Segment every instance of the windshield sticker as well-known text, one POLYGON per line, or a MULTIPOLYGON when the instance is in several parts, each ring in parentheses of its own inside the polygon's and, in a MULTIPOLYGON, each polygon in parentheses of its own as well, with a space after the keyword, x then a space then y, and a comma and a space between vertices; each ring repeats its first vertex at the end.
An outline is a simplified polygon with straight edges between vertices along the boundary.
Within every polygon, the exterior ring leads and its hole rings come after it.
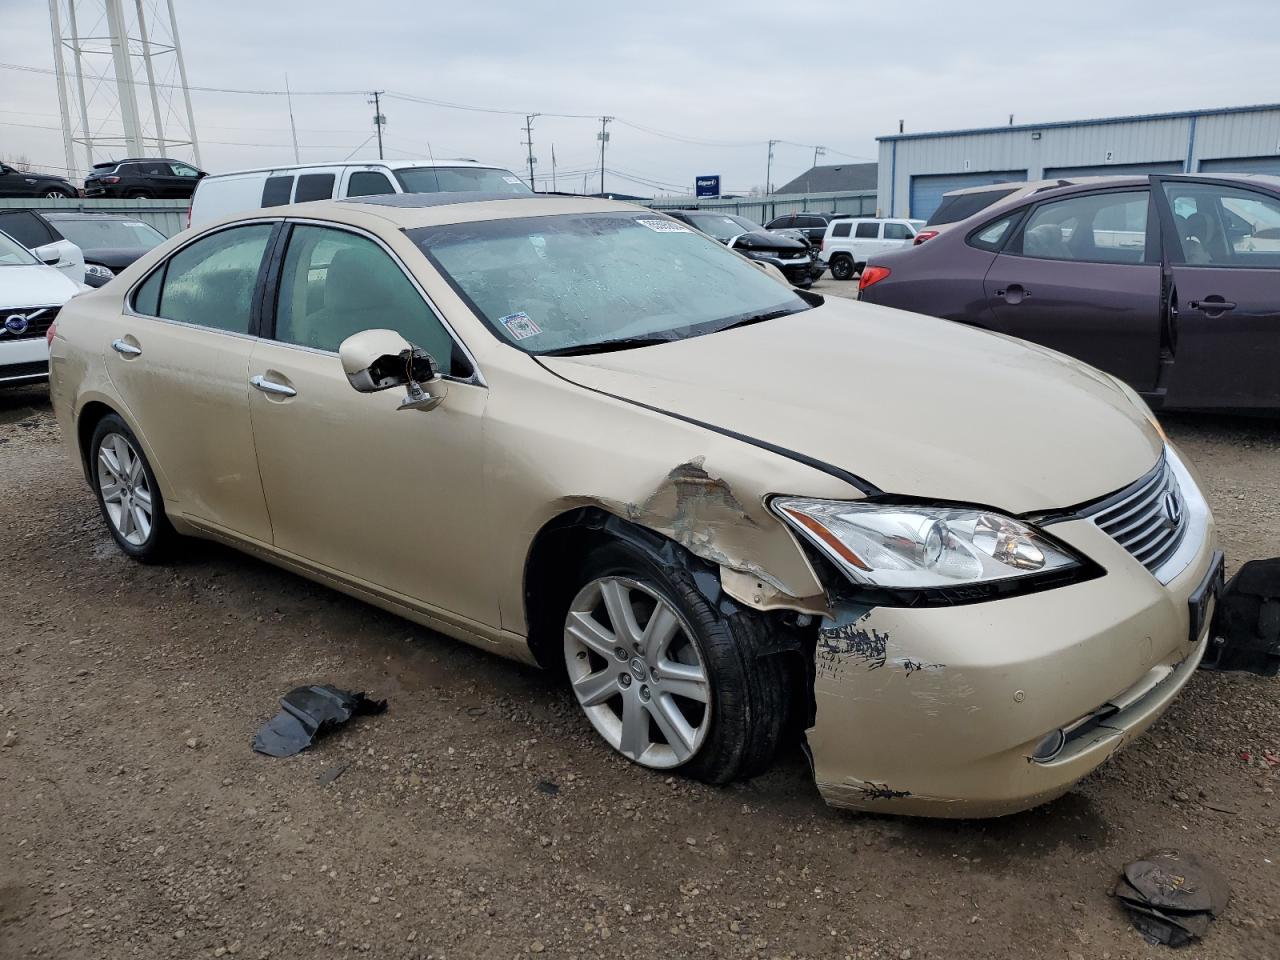
POLYGON ((516 341, 520 341, 541 333, 541 328, 524 312, 520 312, 500 318, 499 322, 504 326, 509 336, 516 341))
POLYGON ((687 233, 691 232, 688 228, 683 225, 676 222, 662 219, 646 218, 639 218, 634 221, 656 232, 663 233, 687 233))
POLYGON ((519 178, 512 176, 503 176, 502 178, 505 182, 509 184, 514 185, 522 183, 522 182, 519 178))

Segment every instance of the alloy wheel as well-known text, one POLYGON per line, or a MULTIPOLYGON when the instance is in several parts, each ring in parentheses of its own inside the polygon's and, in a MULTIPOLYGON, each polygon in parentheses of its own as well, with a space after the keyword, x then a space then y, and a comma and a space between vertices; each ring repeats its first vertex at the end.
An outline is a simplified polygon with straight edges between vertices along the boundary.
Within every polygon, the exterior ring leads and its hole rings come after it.
POLYGON ((711 686, 706 665, 685 620, 669 601, 648 587, 624 577, 611 576, 592 580, 577 593, 567 614, 564 639, 565 658, 573 691, 595 729, 611 746, 635 762, 654 768, 672 768, 690 761, 702 746, 711 724, 711 686))
POLYGON ((97 470, 98 487, 109 520, 120 537, 134 546, 143 546, 151 535, 153 524, 153 502, 146 471, 141 457, 126 437, 117 433, 107 433, 98 447, 97 470))

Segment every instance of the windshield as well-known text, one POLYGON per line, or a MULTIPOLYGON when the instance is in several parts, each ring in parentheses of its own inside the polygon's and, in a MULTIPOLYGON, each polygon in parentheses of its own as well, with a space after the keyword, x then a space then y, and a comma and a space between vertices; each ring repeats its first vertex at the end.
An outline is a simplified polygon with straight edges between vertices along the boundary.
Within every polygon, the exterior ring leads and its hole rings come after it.
POLYGON ((167 238, 151 226, 141 221, 90 218, 78 219, 66 219, 56 218, 52 222, 63 236, 85 250, 120 248, 138 248, 149 250, 163 242, 167 238))
POLYGON ((6 233, 0 232, 0 265, 6 266, 17 265, 31 265, 39 262, 26 248, 19 244, 6 233))
POLYGON ((688 220, 701 231, 723 242, 739 236, 744 233, 760 231, 762 228, 740 217, 722 214, 687 214, 688 220))
POLYGON ((394 172, 403 190, 408 193, 465 192, 476 192, 510 194, 531 194, 532 192, 524 182, 506 169, 468 167, 427 167, 399 169, 394 172))
POLYGON ((671 219, 643 213, 620 212, 505 219, 406 231, 458 293, 500 339, 530 353, 564 352, 620 340, 673 340, 710 333, 736 323, 809 309, 805 301, 739 256, 671 219))

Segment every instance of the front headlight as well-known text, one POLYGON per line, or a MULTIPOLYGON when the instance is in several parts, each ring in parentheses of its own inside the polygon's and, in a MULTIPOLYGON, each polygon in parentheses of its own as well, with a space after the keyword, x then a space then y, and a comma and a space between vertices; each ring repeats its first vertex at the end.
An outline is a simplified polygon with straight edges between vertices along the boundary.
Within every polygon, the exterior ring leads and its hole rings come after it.
POLYGON ((85 275, 92 276, 107 280, 112 279, 114 275, 113 271, 105 266, 97 264, 87 263, 85 266, 85 275))
POLYGON ((991 511, 960 507, 887 504, 784 497, 773 500, 772 507, 787 523, 830 558, 855 583, 893 589, 928 589, 991 583, 1067 571, 1081 566, 1081 561, 1062 546, 1026 523, 991 511))
POLYGON ((767 250, 763 250, 741 249, 740 252, 752 259, 771 261, 775 261, 780 259, 780 255, 775 251, 767 250))

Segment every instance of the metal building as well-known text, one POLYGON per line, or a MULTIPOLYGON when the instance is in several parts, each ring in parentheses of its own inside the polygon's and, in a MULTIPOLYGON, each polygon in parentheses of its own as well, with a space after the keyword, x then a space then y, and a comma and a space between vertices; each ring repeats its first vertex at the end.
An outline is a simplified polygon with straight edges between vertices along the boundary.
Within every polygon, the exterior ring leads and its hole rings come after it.
POLYGON ((1142 173, 1248 172, 1280 174, 1280 103, 1183 112, 928 133, 906 133, 880 137, 877 202, 882 215, 928 219, 947 191, 996 182, 1034 180, 1058 177, 1142 173))

